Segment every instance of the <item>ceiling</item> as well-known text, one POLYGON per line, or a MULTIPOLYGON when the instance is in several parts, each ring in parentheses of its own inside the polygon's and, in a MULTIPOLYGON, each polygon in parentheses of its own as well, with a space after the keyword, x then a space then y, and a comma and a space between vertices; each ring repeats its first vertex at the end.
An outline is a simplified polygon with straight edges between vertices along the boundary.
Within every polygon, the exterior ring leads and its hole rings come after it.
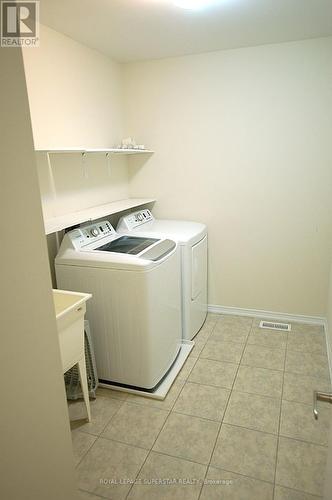
POLYGON ((332 35, 332 0, 219 0, 218 3, 204 9, 193 11, 176 7, 172 0, 40 0, 41 22, 46 25, 121 62, 161 58, 226 49, 320 37, 332 35))

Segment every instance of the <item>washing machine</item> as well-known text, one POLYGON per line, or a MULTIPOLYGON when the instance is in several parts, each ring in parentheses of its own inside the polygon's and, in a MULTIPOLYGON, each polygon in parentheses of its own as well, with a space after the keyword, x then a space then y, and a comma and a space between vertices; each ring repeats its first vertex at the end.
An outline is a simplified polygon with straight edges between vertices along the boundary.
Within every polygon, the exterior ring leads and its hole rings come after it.
POLYGON ((117 228, 117 233, 129 233, 146 237, 158 237, 169 238, 178 242, 181 250, 181 289, 182 311, 182 330, 184 339, 190 340, 195 336, 202 326, 205 320, 207 313, 207 226, 201 223, 186 221, 155 219, 150 210, 144 209, 132 213, 121 218, 118 223, 117 228))
POLYGON ((58 287, 62 289, 88 292, 92 294, 86 313, 92 332, 99 382, 112 388, 127 389, 131 392, 139 391, 153 393, 162 382, 177 359, 181 350, 181 307, 180 250, 177 243, 167 238, 149 237, 134 234, 118 235, 107 220, 66 232, 55 261, 56 278, 58 287))

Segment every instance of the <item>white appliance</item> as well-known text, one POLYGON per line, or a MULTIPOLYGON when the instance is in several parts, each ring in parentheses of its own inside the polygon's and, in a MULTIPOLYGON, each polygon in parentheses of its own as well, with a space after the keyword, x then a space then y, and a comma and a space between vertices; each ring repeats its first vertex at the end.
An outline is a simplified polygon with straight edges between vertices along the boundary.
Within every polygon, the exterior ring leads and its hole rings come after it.
POLYGON ((195 336, 202 326, 205 320, 207 313, 207 229, 206 225, 195 222, 171 220, 161 220, 155 219, 149 209, 144 209, 125 216, 120 219, 117 228, 117 233, 130 233, 146 237, 169 238, 178 242, 181 249, 181 278, 182 312, 182 323, 183 339, 191 340, 195 336))
POLYGON ((109 387, 148 393, 155 393, 157 388, 162 387, 155 397, 163 398, 192 348, 192 343, 184 344, 181 340, 181 297, 180 274, 180 251, 177 243, 169 239, 129 235, 118 235, 107 220, 69 231, 65 236, 55 261, 57 285, 63 289, 88 291, 93 296, 88 305, 86 316, 90 323, 93 337, 99 381, 109 387), (174 362, 175 370, 170 370, 174 362))

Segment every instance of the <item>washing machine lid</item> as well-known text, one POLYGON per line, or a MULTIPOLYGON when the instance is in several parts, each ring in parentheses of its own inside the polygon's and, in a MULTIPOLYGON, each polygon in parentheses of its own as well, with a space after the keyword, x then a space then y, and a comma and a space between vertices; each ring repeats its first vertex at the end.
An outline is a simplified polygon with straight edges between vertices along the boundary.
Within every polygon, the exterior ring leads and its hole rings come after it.
POLYGON ((169 239, 137 236, 133 234, 123 235, 118 235, 111 226, 108 221, 104 221, 97 224, 92 224, 66 233, 62 242, 57 256, 55 260, 56 265, 68 265, 133 270, 137 270, 146 271, 161 263, 175 252, 177 248, 177 243, 169 239))
POLYGON ((129 235, 131 236, 122 236, 103 245, 94 249, 94 251, 98 250, 99 251, 121 253, 135 255, 137 255, 150 246, 159 241, 157 238, 139 237, 129 235))

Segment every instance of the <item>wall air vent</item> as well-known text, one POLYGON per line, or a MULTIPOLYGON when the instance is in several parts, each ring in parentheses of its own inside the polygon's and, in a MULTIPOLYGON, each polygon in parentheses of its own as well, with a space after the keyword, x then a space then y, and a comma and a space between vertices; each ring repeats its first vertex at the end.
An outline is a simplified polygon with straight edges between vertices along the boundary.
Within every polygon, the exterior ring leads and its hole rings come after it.
POLYGON ((261 321, 259 325, 259 327, 265 329, 269 329, 283 331, 291 331, 291 324, 284 323, 280 323, 265 321, 261 321))

